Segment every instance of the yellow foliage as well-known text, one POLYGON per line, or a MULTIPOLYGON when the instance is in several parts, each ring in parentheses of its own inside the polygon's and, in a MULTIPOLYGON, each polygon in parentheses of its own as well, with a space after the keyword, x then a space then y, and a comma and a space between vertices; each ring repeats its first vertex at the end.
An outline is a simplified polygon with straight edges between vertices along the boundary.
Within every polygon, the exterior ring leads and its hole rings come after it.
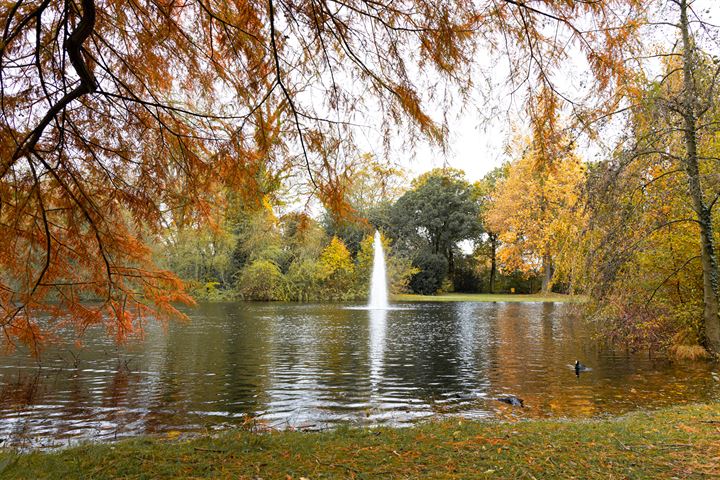
POLYGON ((508 176, 497 185, 492 204, 485 214, 485 221, 489 230, 498 233, 501 244, 498 254, 501 268, 506 271, 518 270, 527 273, 539 270, 544 256, 550 256, 557 272, 569 276, 574 243, 586 222, 579 206, 580 190, 585 178, 586 168, 579 158, 571 151, 552 159, 545 158, 537 148, 526 140, 523 156, 510 165, 508 176))
POLYGON ((334 274, 339 273, 351 274, 355 270, 350 252, 342 241, 334 235, 329 244, 322 252, 320 256, 320 263, 324 276, 328 277, 334 274))

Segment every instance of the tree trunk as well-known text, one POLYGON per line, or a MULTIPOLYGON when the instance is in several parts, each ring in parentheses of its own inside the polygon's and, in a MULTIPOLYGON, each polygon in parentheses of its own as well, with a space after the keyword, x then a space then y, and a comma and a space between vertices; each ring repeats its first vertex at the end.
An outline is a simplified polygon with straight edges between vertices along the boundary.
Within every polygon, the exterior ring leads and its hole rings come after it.
POLYGON ((542 267, 543 269, 543 275, 541 287, 541 293, 545 294, 549 293, 552 281, 553 273, 552 258, 546 253, 543 257, 542 267))
POLYGON ((489 237, 491 245, 491 266, 489 284, 489 290, 490 294, 495 293, 495 286, 497 271, 497 260, 496 256, 497 250, 497 235, 493 234, 489 234, 489 237))
POLYGON ((687 12, 687 0, 680 0, 680 11, 681 15, 680 24, 683 42, 683 81, 684 93, 682 114, 684 123, 684 137, 686 152, 684 161, 688 182, 689 192, 700 228, 701 258, 703 273, 703 294, 704 310, 703 314, 704 340, 705 345, 716 354, 720 353, 720 324, 718 294, 718 267, 714 244, 711 211, 711 207, 706 203, 700 179, 697 149, 697 118, 695 106, 697 95, 692 75, 694 57, 693 53, 694 47, 690 42, 687 12))

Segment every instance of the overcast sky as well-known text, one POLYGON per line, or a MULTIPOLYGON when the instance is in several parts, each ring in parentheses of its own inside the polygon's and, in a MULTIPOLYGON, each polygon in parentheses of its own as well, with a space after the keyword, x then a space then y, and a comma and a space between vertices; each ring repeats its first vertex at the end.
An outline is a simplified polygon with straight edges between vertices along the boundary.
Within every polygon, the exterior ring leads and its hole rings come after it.
MULTIPOLYGON (((449 141, 450 149, 444 154, 436 148, 432 148, 427 145, 419 145, 413 158, 409 154, 404 158, 395 159, 409 172, 411 178, 429 169, 446 165, 464 170, 470 182, 476 180, 492 169, 500 165, 507 159, 504 155, 504 147, 509 135, 508 118, 502 114, 483 127, 480 115, 476 108, 467 108, 461 111, 459 106, 448 115, 451 130, 449 141)), ((507 106, 511 100, 501 86, 504 82, 508 72, 500 65, 495 65, 491 70, 493 76, 492 81, 496 86, 491 93, 493 103, 501 107, 507 106)), ((706 21, 713 23, 720 20, 720 0, 696 0, 692 5, 694 10, 706 21)), ((574 88, 573 82, 579 82, 582 78, 577 65, 571 65, 563 79, 569 83, 568 88, 574 88)), ((475 102, 482 106, 483 100, 475 97, 475 102)), ((436 118, 443 112, 435 112, 436 118)))

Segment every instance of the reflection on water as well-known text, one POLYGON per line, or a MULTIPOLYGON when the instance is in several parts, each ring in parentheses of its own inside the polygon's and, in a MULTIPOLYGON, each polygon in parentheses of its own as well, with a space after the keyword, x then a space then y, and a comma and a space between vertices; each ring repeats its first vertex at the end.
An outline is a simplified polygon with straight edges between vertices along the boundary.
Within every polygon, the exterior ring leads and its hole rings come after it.
POLYGON ((459 414, 476 418, 516 415, 521 417, 588 416, 619 413, 635 409, 719 398, 720 384, 711 377, 712 363, 674 364, 665 360, 602 348, 588 339, 581 323, 573 318, 568 307, 558 304, 501 303, 440 303, 407 305, 397 310, 357 310, 328 305, 230 303, 205 305, 191 312, 192 323, 150 327, 144 340, 118 349, 100 330, 88 333, 83 351, 69 343, 52 347, 44 353, 41 367, 23 351, 0 358, 0 438, 10 443, 49 447, 87 439, 110 439, 146 433, 176 431, 198 431, 240 424, 250 415, 273 427, 323 428, 341 422, 402 425, 427 416, 459 414), (523 397, 528 408, 514 409, 494 400, 505 393, 523 397), (593 370, 576 377, 572 365, 577 358, 593 370))
POLYGON ((382 379, 383 360, 385 348, 385 338, 387 310, 381 309, 369 310, 369 351, 371 391, 373 398, 377 398, 378 386, 382 379))

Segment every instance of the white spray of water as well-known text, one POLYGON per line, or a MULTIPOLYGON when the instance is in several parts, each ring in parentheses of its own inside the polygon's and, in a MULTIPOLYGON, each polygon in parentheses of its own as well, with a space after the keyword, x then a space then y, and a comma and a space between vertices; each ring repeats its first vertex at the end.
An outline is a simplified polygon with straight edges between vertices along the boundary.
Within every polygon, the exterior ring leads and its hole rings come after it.
POLYGON ((373 270, 372 272, 369 305, 370 309, 388 309, 388 293, 386 275, 385 258, 380 233, 376 231, 374 239, 374 253, 373 270))

